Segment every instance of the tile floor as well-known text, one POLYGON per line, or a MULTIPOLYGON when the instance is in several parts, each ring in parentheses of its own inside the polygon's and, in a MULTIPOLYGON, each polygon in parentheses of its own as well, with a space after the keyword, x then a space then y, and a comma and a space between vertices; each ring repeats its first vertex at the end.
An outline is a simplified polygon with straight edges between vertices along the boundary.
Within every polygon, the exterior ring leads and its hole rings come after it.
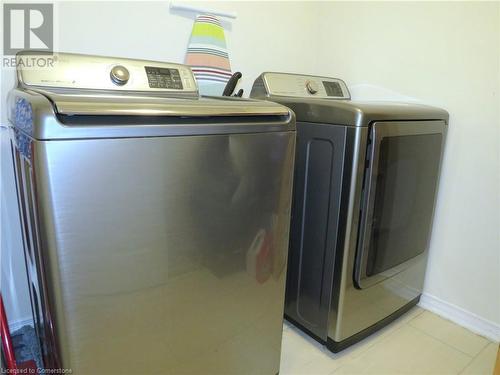
POLYGON ((494 343, 430 312, 417 307, 372 336, 338 354, 334 354, 287 322, 284 326, 280 375, 314 375, 347 374, 464 374, 492 375, 499 343, 494 343))

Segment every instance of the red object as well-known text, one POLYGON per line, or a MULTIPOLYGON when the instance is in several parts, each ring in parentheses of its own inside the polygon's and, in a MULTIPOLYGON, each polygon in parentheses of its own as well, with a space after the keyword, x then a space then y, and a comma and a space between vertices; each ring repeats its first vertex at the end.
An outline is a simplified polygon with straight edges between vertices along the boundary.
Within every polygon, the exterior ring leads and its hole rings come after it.
POLYGON ((29 374, 39 374, 37 366, 35 361, 34 360, 31 360, 17 364, 18 369, 21 370, 27 369, 32 371, 26 372, 29 374))
POLYGON ((270 234, 266 234, 257 256, 256 273, 256 278, 259 283, 263 283, 268 280, 271 274, 272 270, 272 246, 270 234))
POLYGON ((246 265, 247 271, 251 276, 255 278, 258 283, 262 284, 266 282, 271 275, 272 271, 273 256, 272 239, 270 233, 267 233, 265 229, 260 229, 257 233, 246 255, 246 265))
POLYGON ((0 327, 2 346, 3 351, 5 355, 6 365, 7 365, 7 369, 12 370, 16 370, 17 366, 15 358, 15 355, 9 330, 8 325, 7 319, 1 294, 0 295, 0 327))
POLYGON ((27 373, 34 374, 39 374, 37 366, 35 361, 33 360, 28 361, 17 364, 15 357, 14 347, 13 346, 8 326, 8 322, 4 307, 3 299, 0 293, 0 324, 1 338, 2 348, 5 355, 6 365, 8 370, 19 370, 30 369, 35 370, 27 373))

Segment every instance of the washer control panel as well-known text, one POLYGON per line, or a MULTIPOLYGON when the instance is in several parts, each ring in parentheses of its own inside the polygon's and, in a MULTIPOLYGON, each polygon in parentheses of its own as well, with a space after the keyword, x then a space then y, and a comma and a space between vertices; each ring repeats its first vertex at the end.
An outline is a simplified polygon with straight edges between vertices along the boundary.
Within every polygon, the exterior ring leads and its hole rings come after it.
POLYGON ((262 79, 267 95, 297 97, 302 97, 328 99, 350 99, 350 94, 344 81, 335 78, 283 73, 268 72, 262 74, 262 79))
POLYGON ((182 90, 183 88, 182 80, 180 74, 179 69, 166 68, 146 66, 145 69, 147 76, 150 89, 151 88, 160 88, 169 89, 182 90))
POLYGON ((30 69, 18 68, 18 80, 20 84, 29 87, 39 87, 73 89, 109 90, 116 91, 158 92, 164 95, 198 97, 198 89, 196 81, 189 66, 180 64, 97 56, 82 55, 61 53, 54 53, 54 61, 51 66, 41 69, 30 69))

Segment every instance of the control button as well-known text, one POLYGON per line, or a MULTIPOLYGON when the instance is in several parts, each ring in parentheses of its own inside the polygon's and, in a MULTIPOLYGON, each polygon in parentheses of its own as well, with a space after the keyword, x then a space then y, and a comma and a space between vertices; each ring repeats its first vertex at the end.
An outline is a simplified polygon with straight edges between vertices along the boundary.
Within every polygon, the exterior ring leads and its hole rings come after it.
POLYGON ((130 73, 129 72, 125 67, 120 65, 116 65, 111 69, 110 76, 112 81, 117 85, 123 85, 127 83, 130 77, 130 73))
POLYGON ((309 93, 314 95, 315 94, 318 92, 318 86, 316 82, 312 81, 307 81, 306 84, 306 88, 309 93))

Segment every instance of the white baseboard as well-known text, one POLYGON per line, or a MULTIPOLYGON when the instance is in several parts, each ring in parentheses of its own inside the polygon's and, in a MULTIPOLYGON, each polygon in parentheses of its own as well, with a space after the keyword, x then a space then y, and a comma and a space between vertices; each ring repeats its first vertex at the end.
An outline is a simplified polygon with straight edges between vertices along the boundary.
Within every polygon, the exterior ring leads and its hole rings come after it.
POLYGON ((33 320, 30 316, 29 318, 21 319, 11 322, 9 322, 9 329, 11 334, 17 330, 27 325, 32 327, 33 325, 33 320))
MULTIPOLYGON (((500 324, 495 323, 485 319, 475 314, 457 306, 442 300, 432 295, 423 292, 420 299, 419 306, 472 331, 493 341, 500 342, 500 324)), ((21 319, 10 323, 9 328, 11 333, 21 328, 26 325, 32 326, 33 324, 32 318, 21 319)))
POLYGON ((435 296, 423 293, 420 300, 419 306, 474 332, 491 340, 496 342, 500 342, 500 324, 494 323, 462 308, 442 300, 435 296))

